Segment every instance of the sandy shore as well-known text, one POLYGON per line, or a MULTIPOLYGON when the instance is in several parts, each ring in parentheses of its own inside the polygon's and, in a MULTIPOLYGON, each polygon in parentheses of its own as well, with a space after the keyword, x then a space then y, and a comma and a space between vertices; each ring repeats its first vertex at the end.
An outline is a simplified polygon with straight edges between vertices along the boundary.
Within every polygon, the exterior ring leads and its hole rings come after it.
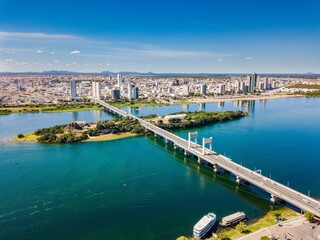
POLYGON ((304 95, 295 94, 293 95, 280 95, 262 96, 245 96, 235 97, 237 96, 226 98, 213 97, 201 98, 195 98, 188 100, 188 102, 197 103, 219 102, 230 101, 234 101, 257 100, 265 100, 281 98, 287 98, 300 97, 304 97, 304 95))

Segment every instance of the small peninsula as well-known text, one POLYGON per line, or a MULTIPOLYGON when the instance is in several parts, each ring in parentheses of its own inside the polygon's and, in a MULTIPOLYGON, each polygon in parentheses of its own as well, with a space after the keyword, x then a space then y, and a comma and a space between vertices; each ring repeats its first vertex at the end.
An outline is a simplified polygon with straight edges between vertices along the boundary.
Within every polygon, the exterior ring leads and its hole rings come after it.
MULTIPOLYGON (((111 120, 101 121, 97 123, 87 123, 83 121, 74 121, 68 124, 58 125, 48 128, 37 129, 34 133, 22 134, 18 134, 15 140, 21 142, 59 143, 61 144, 68 143, 94 141, 106 141, 135 136, 149 133, 143 126, 141 126, 138 120, 127 117, 123 119, 118 118, 111 120)), ((147 116, 141 117, 158 126, 166 130, 187 129, 199 127, 227 121, 239 119, 248 115, 248 112, 237 111, 215 112, 182 112, 176 113, 163 117, 152 114, 147 116)))

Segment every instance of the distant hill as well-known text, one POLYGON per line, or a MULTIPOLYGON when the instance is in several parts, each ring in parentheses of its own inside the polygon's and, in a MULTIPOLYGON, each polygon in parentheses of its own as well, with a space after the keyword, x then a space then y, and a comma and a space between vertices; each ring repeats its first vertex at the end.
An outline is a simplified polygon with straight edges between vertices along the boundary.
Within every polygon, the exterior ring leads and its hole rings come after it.
MULTIPOLYGON (((118 72, 104 71, 97 73, 89 72, 85 73, 68 71, 64 70, 49 70, 51 71, 35 72, 0 72, 0 75, 11 75, 20 74, 35 75, 39 74, 50 75, 78 75, 82 74, 83 75, 87 74, 100 75, 113 75, 117 74, 126 75, 133 75, 148 76, 181 77, 185 76, 190 77, 215 77, 238 76, 244 76, 252 74, 250 73, 168 73, 140 72, 124 71, 118 72)), ((305 76, 310 78, 316 78, 320 77, 319 72, 318 74, 310 72, 305 73, 280 73, 282 74, 276 73, 257 73, 261 77, 276 77, 281 78, 281 77, 285 78, 290 77, 301 77, 305 76)))

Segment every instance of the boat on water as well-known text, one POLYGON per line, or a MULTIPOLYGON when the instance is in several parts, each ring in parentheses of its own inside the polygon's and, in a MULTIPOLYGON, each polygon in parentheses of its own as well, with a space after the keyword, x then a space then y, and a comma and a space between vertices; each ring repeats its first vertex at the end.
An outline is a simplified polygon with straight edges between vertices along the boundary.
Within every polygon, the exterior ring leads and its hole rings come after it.
POLYGON ((199 238, 200 238, 206 234, 211 228, 215 223, 216 221, 216 214, 209 212, 211 213, 209 213, 201 218, 194 226, 193 231, 193 236, 199 238))
POLYGON ((221 223, 220 221, 220 226, 227 227, 225 226, 230 226, 239 222, 245 219, 246 217, 244 212, 238 212, 234 213, 223 218, 222 219, 221 223))

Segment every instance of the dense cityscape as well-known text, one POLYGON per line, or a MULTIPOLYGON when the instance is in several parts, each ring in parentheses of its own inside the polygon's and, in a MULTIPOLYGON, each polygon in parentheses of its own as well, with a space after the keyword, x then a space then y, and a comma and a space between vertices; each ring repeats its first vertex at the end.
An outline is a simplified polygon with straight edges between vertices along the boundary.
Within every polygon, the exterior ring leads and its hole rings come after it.
POLYGON ((0 0, 0 190, 0 240, 186 240, 320 240, 320 186, 319 182, 320 160, 320 0, 292 1, 288 0, 246 1, 180 0, 136 0, 46 1, 0 0))
POLYGON ((279 77, 258 76, 255 72, 253 74, 245 76, 210 76, 206 77, 200 76, 193 77, 189 76, 168 77, 164 76, 122 75, 118 74, 112 75, 90 74, 65 75, 19 74, 0 75, 0 104, 57 103, 65 101, 92 97, 106 100, 115 99, 126 99, 128 100, 140 98, 150 100, 154 100, 160 103, 173 103, 177 100, 210 96, 220 98, 225 97, 234 98, 243 96, 258 95, 267 96, 281 94, 290 94, 317 91, 317 89, 307 88, 291 87, 299 84, 306 85, 320 85, 320 80, 317 76, 279 77))

